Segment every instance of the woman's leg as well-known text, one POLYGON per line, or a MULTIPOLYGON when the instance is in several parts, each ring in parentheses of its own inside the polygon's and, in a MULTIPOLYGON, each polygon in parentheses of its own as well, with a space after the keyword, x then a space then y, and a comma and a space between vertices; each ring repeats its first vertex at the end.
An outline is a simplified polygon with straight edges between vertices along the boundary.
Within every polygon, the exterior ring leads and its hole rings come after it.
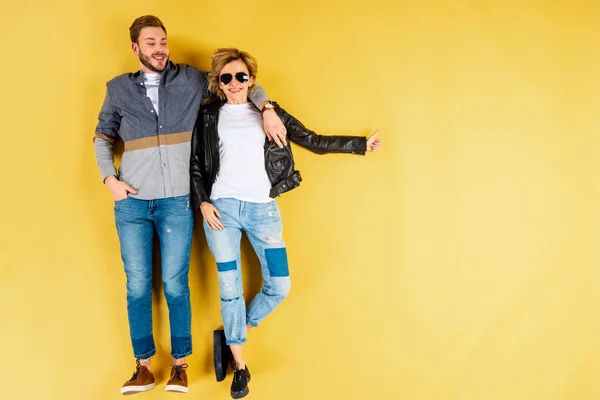
POLYGON ((275 201, 268 203, 249 203, 242 214, 242 225, 261 263, 261 269, 263 277, 263 284, 261 290, 252 301, 247 311, 247 325, 255 327, 279 305, 289 293, 291 286, 286 248, 282 236, 282 222, 279 209, 275 201))
POLYGON ((211 230, 204 221, 204 228, 208 245, 216 261, 220 288, 221 304, 221 311, 227 345, 240 345, 246 343, 246 318, 245 301, 243 295, 240 255, 240 243, 242 231, 239 221, 239 211, 241 202, 234 199, 218 199, 213 204, 222 216, 220 220, 225 227, 221 230, 211 230))

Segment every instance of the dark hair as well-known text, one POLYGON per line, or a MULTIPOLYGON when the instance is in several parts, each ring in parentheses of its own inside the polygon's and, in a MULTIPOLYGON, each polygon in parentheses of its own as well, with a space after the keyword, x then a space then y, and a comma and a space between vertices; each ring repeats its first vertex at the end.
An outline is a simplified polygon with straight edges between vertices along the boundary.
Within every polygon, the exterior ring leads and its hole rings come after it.
POLYGON ((131 41, 133 43, 138 43, 140 33, 143 28, 148 27, 157 27, 162 28, 166 35, 167 32, 161 20, 157 17, 150 15, 146 15, 136 19, 129 28, 131 41))

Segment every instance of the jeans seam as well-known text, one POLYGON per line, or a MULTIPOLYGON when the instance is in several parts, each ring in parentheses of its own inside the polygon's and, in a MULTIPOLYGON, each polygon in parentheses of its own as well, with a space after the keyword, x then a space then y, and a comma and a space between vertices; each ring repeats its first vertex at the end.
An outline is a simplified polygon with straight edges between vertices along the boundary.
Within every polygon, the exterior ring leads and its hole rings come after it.
POLYGON ((173 358, 177 359, 186 357, 192 354, 192 349, 189 350, 182 353, 173 353, 172 356, 173 358))
MULTIPOLYGON (((254 310, 260 310, 262 307, 264 302, 264 298, 261 296, 262 297, 255 298, 258 304, 253 305, 251 310, 248 310, 251 312, 247 312, 246 319, 249 320, 253 320, 252 317, 254 317, 254 314, 258 314, 258 312, 254 310), (252 314, 252 315, 249 314, 253 313, 252 314)), ((262 288, 261 291, 262 293, 262 288)))
POLYGON ((229 345, 233 345, 244 344, 246 343, 246 339, 241 339, 243 340, 226 340, 226 344, 229 345))
POLYGON ((156 354, 156 348, 154 347, 153 349, 145 353, 140 354, 142 355, 134 354, 134 355, 136 359, 146 359, 156 354))

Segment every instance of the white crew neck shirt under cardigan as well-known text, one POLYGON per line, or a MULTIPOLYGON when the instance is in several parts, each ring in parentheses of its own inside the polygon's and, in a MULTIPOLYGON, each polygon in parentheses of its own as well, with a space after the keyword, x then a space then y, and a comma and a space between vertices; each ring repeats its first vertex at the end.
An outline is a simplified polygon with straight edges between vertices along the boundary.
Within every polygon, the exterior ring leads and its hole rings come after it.
POLYGON ((271 184, 266 172, 264 156, 265 134, 263 128, 263 120, 260 112, 252 103, 238 104, 224 104, 219 112, 218 130, 219 140, 220 168, 211 192, 211 200, 222 198, 233 198, 243 201, 258 203, 266 203, 274 200, 269 197, 271 184))

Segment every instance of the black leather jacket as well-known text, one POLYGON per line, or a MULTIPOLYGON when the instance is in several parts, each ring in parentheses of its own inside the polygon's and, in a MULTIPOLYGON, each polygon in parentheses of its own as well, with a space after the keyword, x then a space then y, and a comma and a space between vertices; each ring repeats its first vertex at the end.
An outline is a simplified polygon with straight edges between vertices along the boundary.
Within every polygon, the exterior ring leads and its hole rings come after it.
MULTIPOLYGON (((365 155, 366 149, 366 138, 354 136, 329 136, 319 135, 303 126, 303 124, 274 103, 275 111, 287 129, 287 146, 281 148, 273 141, 265 140, 265 168, 272 186, 269 196, 274 198, 283 193, 298 187, 302 179, 299 171, 295 170, 294 160, 290 143, 293 142, 317 154, 336 153, 349 153, 365 155)), ((193 132, 190 166, 191 180, 191 203, 196 210, 202 202, 210 201, 210 194, 218 173, 220 164, 218 125, 219 111, 224 103, 219 101, 201 107, 193 132)))

